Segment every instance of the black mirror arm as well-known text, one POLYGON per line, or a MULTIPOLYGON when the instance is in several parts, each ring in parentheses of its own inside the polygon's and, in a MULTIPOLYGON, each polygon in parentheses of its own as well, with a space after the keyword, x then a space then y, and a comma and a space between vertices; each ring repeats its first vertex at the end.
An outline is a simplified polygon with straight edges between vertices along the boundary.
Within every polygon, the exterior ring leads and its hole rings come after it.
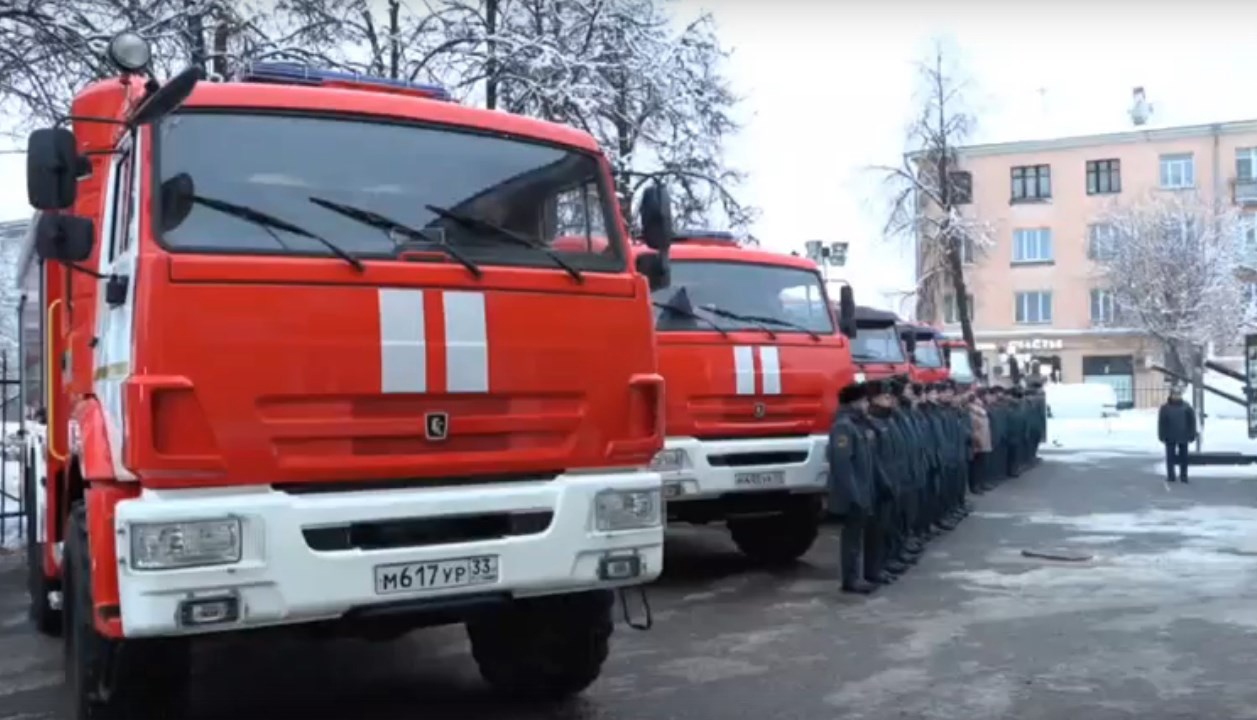
POLYGON ((110 277, 72 262, 62 261, 62 264, 71 270, 77 272, 84 274, 95 279, 105 279, 110 277))

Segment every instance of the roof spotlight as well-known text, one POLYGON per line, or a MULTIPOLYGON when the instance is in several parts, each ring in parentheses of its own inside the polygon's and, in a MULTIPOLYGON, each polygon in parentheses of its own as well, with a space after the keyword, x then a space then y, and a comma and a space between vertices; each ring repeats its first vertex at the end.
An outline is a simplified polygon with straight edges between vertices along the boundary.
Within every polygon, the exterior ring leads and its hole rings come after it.
POLYGON ((139 72, 148 66, 151 59, 151 47, 147 40, 133 32, 122 32, 112 38, 108 47, 108 59, 124 72, 131 73, 139 72))

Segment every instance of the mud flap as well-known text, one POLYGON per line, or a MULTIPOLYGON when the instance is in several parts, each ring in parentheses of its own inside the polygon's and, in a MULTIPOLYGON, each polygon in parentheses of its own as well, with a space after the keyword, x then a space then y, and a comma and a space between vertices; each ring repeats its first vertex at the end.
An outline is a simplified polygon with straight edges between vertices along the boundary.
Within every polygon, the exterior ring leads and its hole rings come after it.
POLYGON ((648 597, 648 593, 645 585, 641 585, 634 588, 620 588, 616 591, 622 611, 623 620, 628 627, 640 631, 647 631, 653 628, 653 616, 648 597), (636 589, 640 597, 644 620, 640 621, 634 620, 630 611, 628 599, 628 589, 636 589))

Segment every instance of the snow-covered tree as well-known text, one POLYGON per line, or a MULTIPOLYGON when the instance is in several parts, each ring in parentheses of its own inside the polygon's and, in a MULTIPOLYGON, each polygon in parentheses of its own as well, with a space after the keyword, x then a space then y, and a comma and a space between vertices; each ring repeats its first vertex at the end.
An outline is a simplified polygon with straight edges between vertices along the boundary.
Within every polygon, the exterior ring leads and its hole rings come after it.
POLYGON ((482 85, 488 105, 579 127, 595 135, 613 163, 617 192, 626 215, 637 192, 652 178, 671 184, 679 224, 704 225, 721 219, 735 229, 744 229, 754 220, 755 210, 735 195, 744 175, 728 166, 724 156, 725 140, 739 128, 732 115, 738 101, 722 72, 727 53, 719 43, 713 18, 705 14, 678 31, 672 24, 673 0, 455 0, 447 11, 449 52, 458 57, 459 85, 482 85))
POLYGON ((226 75, 238 62, 268 59, 317 59, 325 62, 342 40, 343 30, 333 14, 321 11, 324 0, 72 0, 11 0, 0 8, 0 112, 18 120, 11 130, 21 132, 34 125, 45 124, 65 113, 74 94, 90 81, 116 74, 106 59, 107 42, 117 33, 126 30, 138 32, 152 42, 154 71, 166 77, 191 64, 203 68, 208 75, 226 75))
POLYGON ((939 300, 948 291, 954 298, 956 314, 976 368, 978 363, 969 302, 970 292, 962 268, 992 244, 992 227, 972 213, 972 177, 964 171, 957 153, 975 128, 976 120, 966 106, 964 92, 967 86, 955 61, 955 51, 937 39, 928 58, 918 64, 919 83, 917 112, 908 129, 907 149, 902 166, 878 168, 893 192, 884 231, 889 239, 912 238, 917 244, 917 317, 928 321, 939 318, 939 300))
POLYGON ((1238 216, 1231 209, 1220 209, 1191 191, 1154 191, 1133 201, 1111 204, 1098 219, 1108 230, 1103 236, 1103 247, 1093 248, 1104 286, 1110 292, 1123 324, 1145 332, 1160 343, 1170 369, 1183 375, 1192 366, 1196 355, 1211 342, 1232 343, 1246 322, 1246 303, 1239 275, 1240 255, 1237 239, 1238 216))

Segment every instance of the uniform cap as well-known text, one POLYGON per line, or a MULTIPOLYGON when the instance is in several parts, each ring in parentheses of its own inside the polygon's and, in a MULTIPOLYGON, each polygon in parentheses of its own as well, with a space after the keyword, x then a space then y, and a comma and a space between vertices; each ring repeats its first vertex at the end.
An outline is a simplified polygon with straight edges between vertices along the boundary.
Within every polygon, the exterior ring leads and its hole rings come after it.
POLYGON ((841 389, 838 396, 840 405, 844 405, 854 403, 866 397, 867 389, 864 383, 857 382, 846 386, 841 389))

